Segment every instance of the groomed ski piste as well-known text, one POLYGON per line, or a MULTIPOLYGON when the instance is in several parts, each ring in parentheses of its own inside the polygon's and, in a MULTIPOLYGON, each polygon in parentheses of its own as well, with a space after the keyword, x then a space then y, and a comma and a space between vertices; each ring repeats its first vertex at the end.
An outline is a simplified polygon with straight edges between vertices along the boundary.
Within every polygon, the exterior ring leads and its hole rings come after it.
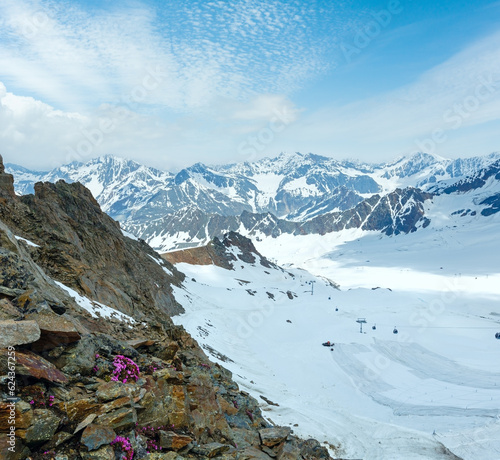
POLYGON ((291 426, 296 434, 328 443, 334 458, 373 460, 461 458, 465 460, 498 460, 500 456, 500 341, 494 337, 500 330, 500 264, 499 217, 453 217, 438 196, 428 210, 433 224, 412 234, 389 237, 357 230, 333 234, 294 237, 287 235, 255 242, 259 251, 285 268, 269 269, 257 264, 236 263, 233 271, 211 266, 176 265, 187 277, 183 289, 175 288, 176 297, 187 313, 173 319, 185 327, 205 348, 211 359, 230 369, 241 387, 261 401, 265 416, 274 423, 291 426), (357 319, 366 319, 362 334, 357 319), (321 346, 328 340, 334 343, 333 347, 321 346), (261 395, 280 406, 266 403, 261 395), (329 280, 340 284, 337 290, 329 280))

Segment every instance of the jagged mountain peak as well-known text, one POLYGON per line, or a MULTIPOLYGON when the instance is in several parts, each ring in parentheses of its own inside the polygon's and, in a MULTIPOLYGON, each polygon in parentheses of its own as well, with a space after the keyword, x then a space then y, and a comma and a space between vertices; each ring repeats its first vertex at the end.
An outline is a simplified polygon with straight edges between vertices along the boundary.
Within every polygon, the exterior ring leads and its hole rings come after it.
POLYGON ((396 166, 394 165, 405 163, 410 163, 417 164, 428 165, 440 162, 446 162, 451 161, 447 158, 443 157, 436 154, 424 152, 416 152, 409 155, 403 155, 388 163, 384 164, 385 167, 396 166))
POLYGON ((428 190, 438 183, 444 183, 448 186, 487 167, 500 157, 499 152, 487 156, 452 160, 421 151, 386 164, 374 165, 347 160, 341 161, 311 153, 284 152, 273 158, 264 158, 257 161, 215 166, 199 162, 174 174, 161 171, 112 155, 96 158, 84 164, 79 163, 63 166, 47 173, 38 174, 21 168, 11 168, 10 172, 16 172, 16 193, 23 194, 31 192, 36 181, 56 181, 61 178, 67 182, 79 181, 90 189, 104 211, 124 224, 128 230, 159 248, 167 250, 206 243, 214 236, 238 229, 241 221, 247 230, 265 228, 265 234, 294 231, 294 226, 333 213, 343 213, 366 203, 375 195, 382 197, 390 194, 398 188, 415 187, 428 190), (277 225, 278 220, 287 223, 277 225))

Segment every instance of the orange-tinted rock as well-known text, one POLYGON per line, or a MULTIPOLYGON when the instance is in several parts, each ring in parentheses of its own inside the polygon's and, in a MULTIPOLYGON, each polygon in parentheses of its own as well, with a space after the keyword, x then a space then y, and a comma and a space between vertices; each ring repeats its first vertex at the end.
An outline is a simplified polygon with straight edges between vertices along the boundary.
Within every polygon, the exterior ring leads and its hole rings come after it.
POLYGON ((159 385, 161 385, 160 381, 163 380, 170 384, 182 384, 184 381, 184 375, 182 372, 178 372, 171 368, 167 368, 155 372, 154 375, 155 379, 159 382, 159 385))
POLYGON ((179 349, 179 344, 175 341, 166 341, 161 344, 161 351, 156 355, 161 359, 167 361, 172 360, 175 356, 177 352, 179 349))
POLYGON ((27 403, 23 401, 17 401, 14 405, 4 402, 0 402, 0 432, 5 433, 10 431, 11 424, 8 422, 12 414, 15 418, 15 426, 18 433, 22 430, 26 430, 31 424, 33 420, 33 412, 31 406, 27 403))
POLYGON ((160 447, 171 450, 177 451, 185 447, 193 441, 192 437, 181 435, 171 431, 160 431, 160 444, 159 442, 160 447))
POLYGON ((165 414, 169 424, 173 424, 177 428, 184 428, 189 426, 189 408, 184 386, 178 385, 172 385, 170 386, 159 387, 162 391, 164 400, 165 414))
POLYGON ((209 376, 205 374, 200 374, 191 378, 189 385, 186 386, 189 399, 190 407, 192 408, 191 412, 194 422, 194 433, 198 436, 204 431, 204 427, 209 426, 213 429, 218 429, 222 433, 228 437, 230 430, 229 426, 219 403, 217 396, 213 387, 209 376))
POLYGON ((227 401, 223 398, 219 396, 218 400, 221 408, 224 413, 230 415, 234 415, 238 413, 238 409, 232 404, 227 401))
POLYGON ((136 349, 142 346, 150 346, 155 344, 156 342, 155 340, 151 340, 147 339, 143 338, 145 339, 139 339, 129 340, 128 339, 127 344, 135 349, 136 349))
POLYGON ((94 399, 88 398, 86 399, 81 399, 67 402, 59 403, 58 406, 60 410, 65 411, 70 421, 80 423, 87 417, 92 414, 97 412, 100 406, 94 399))
POLYGON ((120 398, 103 405, 99 408, 98 415, 101 415, 112 411, 120 408, 127 405, 131 405, 132 403, 132 399, 129 395, 124 397, 120 398))
POLYGON ((259 430, 259 432, 262 444, 268 447, 272 447, 281 443, 287 438, 291 431, 291 429, 287 427, 275 427, 271 428, 267 428, 259 430))

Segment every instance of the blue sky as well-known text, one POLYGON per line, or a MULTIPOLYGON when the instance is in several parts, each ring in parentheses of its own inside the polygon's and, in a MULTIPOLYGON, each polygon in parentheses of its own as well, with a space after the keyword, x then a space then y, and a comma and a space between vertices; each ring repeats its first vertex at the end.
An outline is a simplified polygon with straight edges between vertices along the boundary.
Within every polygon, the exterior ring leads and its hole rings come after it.
POLYGON ((81 162, 106 153, 124 156, 164 169, 175 170, 198 161, 208 164, 246 161, 293 151, 373 162, 385 161, 422 150, 447 157, 484 155, 500 149, 498 122, 500 115, 500 2, 480 1, 329 1, 312 0, 166 1, 122 1, 0 0, 0 151, 7 161, 43 170, 76 160, 81 162))

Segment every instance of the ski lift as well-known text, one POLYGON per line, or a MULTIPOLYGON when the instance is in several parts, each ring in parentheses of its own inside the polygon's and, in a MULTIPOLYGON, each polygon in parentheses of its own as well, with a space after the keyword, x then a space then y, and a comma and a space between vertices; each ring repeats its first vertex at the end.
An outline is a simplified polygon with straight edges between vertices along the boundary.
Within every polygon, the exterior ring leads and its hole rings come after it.
POLYGON ((375 323, 372 327, 372 330, 376 330, 376 325, 375 323))
POLYGON ((398 334, 398 328, 397 330, 396 325, 393 330, 393 334, 398 334))
POLYGON ((495 337, 496 339, 500 339, 500 332, 497 332, 495 335, 495 337))

